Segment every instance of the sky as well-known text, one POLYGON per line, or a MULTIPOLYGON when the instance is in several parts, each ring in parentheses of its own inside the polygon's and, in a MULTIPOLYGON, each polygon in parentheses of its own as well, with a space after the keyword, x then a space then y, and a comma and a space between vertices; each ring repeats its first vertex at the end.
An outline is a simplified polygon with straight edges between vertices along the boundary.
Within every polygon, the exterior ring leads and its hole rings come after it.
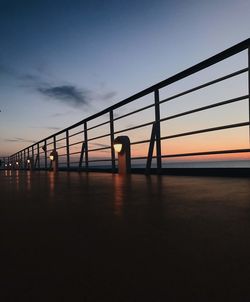
MULTIPOLYGON (((173 75, 225 49, 250 37, 250 0, 212 0, 208 1, 198 0, 175 1, 161 0, 128 0, 124 1, 114 0, 71 1, 61 0, 22 0, 0 0, 0 125, 0 156, 9 155, 39 140, 87 117, 125 98, 173 75)), ((235 120, 239 116, 245 119, 246 108, 241 104, 236 108, 232 108, 223 118, 226 124, 228 116, 235 120)), ((246 90, 246 79, 239 79, 237 86, 222 89, 221 97, 227 92, 241 94, 240 90, 246 90)), ((241 67, 246 58, 242 56, 221 67, 223 71, 234 69, 237 64, 241 67)), ((184 130, 198 122, 191 119, 165 128, 184 130)), ((174 141, 168 150, 183 152, 183 148, 174 141)), ((188 102, 188 108, 199 105, 198 98, 194 98, 188 102)), ((175 112, 181 107, 185 109, 185 105, 173 105, 169 110, 175 112)), ((182 86, 195 84, 198 79, 192 78, 182 86)), ((196 137, 189 142, 183 141, 186 146, 194 146, 196 137)), ((218 147, 214 138, 214 148, 220 147, 221 138, 217 137, 218 147)), ((205 150, 211 148, 207 143, 199 146, 205 150)), ((126 122, 120 127, 134 124, 132 120, 126 122)), ((243 130, 240 137, 247 138, 247 132, 243 130)), ((239 141, 239 147, 245 147, 246 142, 239 141)), ((230 148, 229 138, 224 143, 230 148)), ((220 95, 218 90, 213 95, 220 95)), ((135 155, 141 151, 134 150, 135 155)), ((201 117, 200 123, 206 118, 201 117)), ((209 77, 209 72, 204 78, 209 77)))

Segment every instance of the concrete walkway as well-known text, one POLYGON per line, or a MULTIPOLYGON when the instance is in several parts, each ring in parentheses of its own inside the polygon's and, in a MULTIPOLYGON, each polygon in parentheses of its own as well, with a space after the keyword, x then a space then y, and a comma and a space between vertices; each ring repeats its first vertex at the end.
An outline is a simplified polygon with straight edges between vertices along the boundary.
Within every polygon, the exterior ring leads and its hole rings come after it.
POLYGON ((250 301, 250 179, 228 178, 165 176, 155 176, 133 175, 127 178, 105 173, 91 173, 61 172, 57 174, 42 172, 1 171, 0 176, 0 220, 1 224, 0 269, 0 301, 114 301, 118 302, 149 301, 250 301))

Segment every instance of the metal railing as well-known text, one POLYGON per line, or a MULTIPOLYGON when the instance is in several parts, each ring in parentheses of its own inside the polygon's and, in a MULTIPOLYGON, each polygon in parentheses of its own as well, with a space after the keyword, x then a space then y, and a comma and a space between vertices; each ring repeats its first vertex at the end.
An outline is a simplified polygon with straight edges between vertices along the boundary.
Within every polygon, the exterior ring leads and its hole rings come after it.
POLYGON ((185 138, 201 134, 205 134, 245 127, 250 128, 250 122, 250 38, 215 55, 163 81, 129 97, 71 126, 45 138, 11 155, 7 160, 13 167, 17 161, 20 169, 27 169, 27 159, 31 159, 34 169, 50 169, 49 153, 56 149, 59 155, 59 168, 68 170, 75 169, 90 171, 92 169, 109 169, 116 172, 117 160, 112 146, 116 135, 134 132, 134 137, 131 141, 131 147, 142 146, 141 150, 146 154, 132 153, 132 164, 141 162, 140 167, 150 172, 152 159, 154 167, 161 172, 163 160, 174 158, 241 153, 250 153, 249 147, 244 148, 211 150, 197 150, 190 152, 179 152, 169 153, 162 150, 162 144, 171 140, 179 138, 185 138), (229 104, 237 104, 243 101, 247 102, 247 120, 227 124, 217 125, 169 134, 164 129, 168 127, 164 123, 200 113, 209 112, 213 109, 222 108, 229 104), (245 93, 209 104, 193 108, 172 114, 165 113, 167 107, 163 107, 183 97, 239 77, 243 75, 247 78, 247 89, 245 93), (201 83, 193 87, 166 97, 161 97, 163 90, 180 81, 209 68, 246 50, 247 65, 237 70, 201 83), (150 102, 138 107, 133 105, 139 100, 143 101, 149 97, 150 102), (141 113, 149 119, 141 123, 135 118, 141 113), (134 117, 137 121, 132 125, 125 125, 128 117, 134 117), (129 110, 125 113, 122 109, 129 106, 129 110), (138 140, 138 135, 144 138, 138 140))

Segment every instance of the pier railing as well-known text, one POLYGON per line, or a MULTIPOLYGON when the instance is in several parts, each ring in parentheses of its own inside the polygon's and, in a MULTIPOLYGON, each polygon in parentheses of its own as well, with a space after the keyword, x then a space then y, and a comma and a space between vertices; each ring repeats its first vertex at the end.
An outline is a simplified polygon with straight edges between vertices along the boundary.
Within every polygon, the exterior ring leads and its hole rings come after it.
POLYGON ((250 101, 249 97, 250 91, 250 38, 219 53, 187 69, 129 97, 113 105, 27 147, 4 159, 5 163, 23 169, 27 168, 27 159, 31 160, 34 169, 50 169, 51 165, 49 155, 54 150, 58 151, 59 161, 59 169, 72 170, 70 169, 88 170, 109 169, 115 172, 117 165, 117 160, 113 145, 116 136, 124 134, 130 136, 132 151, 132 166, 149 170, 153 167, 160 171, 169 160, 191 158, 206 158, 210 156, 220 156, 249 153, 250 101), (218 149, 210 135, 224 132, 223 137, 228 137, 224 147, 217 143, 218 149), (238 133, 236 133, 240 128, 247 142, 237 144, 238 133), (200 136, 200 144, 195 145, 194 140, 187 139, 200 136), (236 64, 241 66, 235 70, 236 64), (203 94, 198 100, 201 90, 203 94), (228 120, 226 116, 230 117, 228 123, 224 121, 228 120), (218 67, 219 72, 213 71, 218 67), (212 122, 216 116, 217 121, 212 122), (149 149, 151 141, 151 152, 149 149), (179 140, 180 144, 175 143, 179 140), (232 144, 227 143, 231 140, 232 144), (208 89, 212 88, 213 92, 208 89))

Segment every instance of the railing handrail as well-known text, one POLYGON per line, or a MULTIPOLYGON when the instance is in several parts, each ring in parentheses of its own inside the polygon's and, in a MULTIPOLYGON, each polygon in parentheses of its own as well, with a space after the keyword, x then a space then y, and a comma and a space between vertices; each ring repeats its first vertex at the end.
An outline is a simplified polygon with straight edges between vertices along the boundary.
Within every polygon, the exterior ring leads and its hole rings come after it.
MULTIPOLYGON (((250 44, 250 38, 245 40, 217 54, 196 64, 164 80, 141 91, 127 98, 92 115, 76 123, 53 134, 29 146, 31 147, 50 139, 63 133, 79 126, 89 121, 99 117, 127 104, 153 92, 156 90, 160 89, 169 85, 190 75, 209 67, 242 51, 247 49, 250 44)), ((20 152, 28 148, 27 147, 19 151, 20 152)))
POLYGON ((35 169, 50 169, 49 162, 48 163, 50 151, 59 151, 60 163, 62 168, 66 166, 68 170, 78 165, 78 169, 89 171, 90 163, 99 162, 109 162, 112 168, 112 172, 116 172, 116 166, 117 160, 113 146, 116 135, 125 132, 144 128, 151 127, 151 138, 144 137, 139 140, 131 140, 131 146, 149 143, 148 156, 132 156, 131 160, 147 159, 146 170, 147 174, 151 168, 152 159, 156 159, 157 171, 159 174, 162 169, 162 159, 173 157, 238 153, 241 151, 250 153, 250 149, 241 149, 200 151, 194 150, 194 152, 174 154, 162 153, 162 147, 167 140, 196 135, 211 132, 234 129, 248 126, 250 135, 250 111, 247 120, 229 124, 216 124, 212 127, 186 130, 179 133, 161 133, 163 130, 162 124, 167 121, 231 104, 243 101, 248 100, 248 106, 250 110, 250 38, 241 42, 168 78, 141 91, 119 102, 85 118, 80 121, 46 137, 30 145, 8 157, 9 166, 15 161, 19 168, 27 168, 31 161, 35 169), (248 84, 248 91, 233 97, 214 102, 187 110, 176 112, 172 115, 163 111, 165 116, 159 114, 164 103, 178 99, 189 94, 227 80, 242 75, 247 72, 248 84), (197 86, 189 87, 189 89, 170 95, 166 98, 160 98, 161 89, 168 86, 218 63, 248 49, 248 58, 247 67, 232 72, 202 83, 197 86), (138 113, 150 109, 150 114, 153 114, 153 119, 144 120, 142 124, 138 120, 136 125, 120 127, 113 123, 116 121, 138 113), (151 102, 142 103, 139 108, 130 107, 130 111, 116 117, 114 117, 116 110, 139 99, 149 95, 152 96, 151 102), (110 149, 110 156, 104 158, 103 156, 95 157, 95 151, 104 151, 110 149), (94 133, 89 135, 89 130, 104 126, 108 126, 109 130, 105 127, 105 131, 94 133), (110 142, 104 145, 100 144, 96 146, 92 141, 98 140, 102 141, 109 137, 110 142), (99 120, 95 120, 101 116, 105 119, 99 120), (44 150, 44 154, 38 150, 41 148, 44 150), (88 153, 93 152, 90 159, 88 153), (79 162, 76 158, 80 155, 79 162), (82 136, 78 141, 78 135, 82 136), (94 120, 94 123, 87 123, 94 120), (154 108, 153 112, 150 108, 154 108), (62 146, 60 142, 64 142, 62 146))

